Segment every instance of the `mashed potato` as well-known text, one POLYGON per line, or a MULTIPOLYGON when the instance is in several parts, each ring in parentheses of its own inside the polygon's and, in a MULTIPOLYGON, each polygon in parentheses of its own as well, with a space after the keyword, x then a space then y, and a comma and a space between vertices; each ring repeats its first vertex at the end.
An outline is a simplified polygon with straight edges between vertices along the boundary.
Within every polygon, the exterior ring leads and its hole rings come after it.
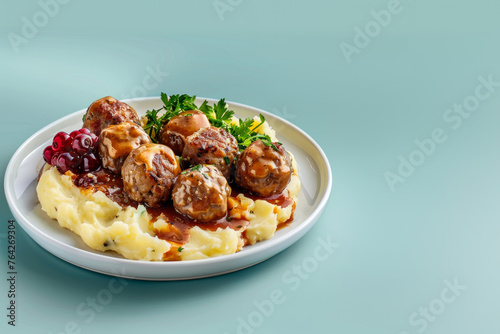
POLYGON ((139 206, 137 210, 131 206, 124 210, 100 191, 94 193, 83 190, 74 185, 69 175, 59 173, 56 167, 50 167, 45 170, 41 176, 36 189, 42 210, 46 212, 50 218, 56 219, 62 227, 66 228, 81 236, 84 242, 93 249, 101 251, 112 250, 129 259, 142 260, 162 260, 163 254, 170 250, 170 244, 166 241, 157 238, 149 227, 151 217, 143 206, 139 206))
MULTIPOLYGON (((248 224, 238 229, 226 228, 213 231, 202 228, 202 224, 189 229, 189 240, 183 244, 172 243, 159 238, 157 233, 173 228, 160 216, 155 222, 144 206, 123 208, 105 195, 103 192, 80 188, 73 184, 70 171, 63 175, 54 167, 46 165, 41 175, 36 189, 42 210, 46 212, 50 218, 57 220, 60 225, 78 234, 90 248, 100 251, 115 251, 127 259, 153 261, 163 261, 166 253, 175 254, 175 259, 186 260, 194 260, 231 254, 239 251, 246 245, 272 238, 279 224, 286 222, 292 217, 300 187, 300 182, 295 161, 292 155, 293 173, 286 190, 293 203, 284 207, 259 199, 254 201, 240 193, 236 199, 232 198, 234 204, 228 215, 247 220, 248 224)), ((275 138, 274 132, 266 122, 262 127, 262 131, 269 133, 275 138)))

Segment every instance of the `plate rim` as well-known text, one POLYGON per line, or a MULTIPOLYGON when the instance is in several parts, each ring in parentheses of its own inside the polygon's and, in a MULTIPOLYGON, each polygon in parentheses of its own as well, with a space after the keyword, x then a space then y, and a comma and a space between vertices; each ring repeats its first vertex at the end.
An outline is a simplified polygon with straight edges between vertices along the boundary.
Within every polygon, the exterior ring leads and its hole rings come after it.
MULTIPOLYGON (((172 280, 193 279, 219 275, 243 269, 266 260, 287 248, 298 240, 309 231, 321 215, 325 208, 330 196, 332 187, 332 175, 331 166, 327 157, 323 150, 315 140, 307 133, 294 124, 281 117, 256 107, 232 101, 225 101, 230 105, 256 112, 277 120, 294 129, 306 138, 309 143, 313 145, 320 157, 326 171, 327 181, 323 191, 321 191, 322 197, 310 215, 305 218, 300 224, 283 235, 271 238, 265 243, 233 254, 197 260, 165 262, 161 261, 141 261, 108 256, 106 254, 92 253, 65 243, 43 232, 27 219, 15 203, 14 192, 14 187, 16 176, 14 168, 22 163, 27 156, 20 156, 20 153, 38 137, 44 133, 56 123, 61 124, 73 118, 78 114, 85 112, 86 108, 71 113, 44 126, 29 137, 18 147, 10 159, 5 172, 4 181, 4 191, 9 208, 19 224, 23 229, 38 245, 57 257, 71 264, 93 271, 114 276, 146 280, 172 280), (63 248, 77 256, 82 252, 92 260, 96 260, 123 266, 131 265, 141 268, 161 268, 165 267, 176 269, 188 268, 199 264, 208 265, 216 265, 222 263, 248 260, 257 253, 271 252, 272 254, 262 259, 240 267, 218 273, 206 275, 174 278, 170 277, 159 277, 153 278, 122 275, 109 272, 105 272, 79 264, 55 254, 40 242, 38 238, 45 238, 59 248, 63 248), (32 236, 36 231, 41 233, 37 236, 32 236), (284 242, 285 247, 278 247, 284 242), (274 248, 281 248, 275 252, 274 248)), ((126 103, 140 103, 160 101, 160 97, 145 97, 119 100, 126 103)), ((210 102, 217 102, 217 99, 200 97, 196 97, 197 100, 206 100, 210 102)), ((323 179, 319 184, 324 185, 323 179)))

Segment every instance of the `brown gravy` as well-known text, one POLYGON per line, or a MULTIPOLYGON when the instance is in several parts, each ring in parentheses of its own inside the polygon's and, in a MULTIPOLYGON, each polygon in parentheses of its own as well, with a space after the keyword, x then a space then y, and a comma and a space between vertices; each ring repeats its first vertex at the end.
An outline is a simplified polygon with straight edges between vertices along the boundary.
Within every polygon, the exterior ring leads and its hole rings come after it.
MULTIPOLYGON (((221 227, 223 229, 228 227, 232 229, 237 230, 244 228, 249 223, 247 220, 233 219, 226 217, 218 220, 205 223, 198 222, 183 215, 176 211, 171 201, 170 201, 157 208, 147 207, 147 211, 153 217, 150 224, 153 224, 160 216, 168 223, 173 226, 166 232, 157 230, 156 233, 159 238, 180 246, 189 241, 189 229, 198 225, 201 229, 214 231, 221 227)), ((140 203, 131 200, 123 189, 123 181, 120 175, 117 175, 105 169, 102 168, 95 172, 87 174, 73 175, 73 183, 82 189, 86 189, 93 192, 101 191, 105 194, 112 200, 124 208, 130 206, 137 208, 140 203)), ((233 186, 231 197, 235 197, 241 193, 253 200, 261 199, 284 208, 290 205, 295 205, 293 199, 288 196, 287 189, 283 193, 265 197, 251 194, 239 187, 233 186)), ((167 252, 165 256, 170 260, 176 260, 178 256, 176 251, 167 252)), ((278 229, 288 225, 293 219, 293 213, 291 218, 287 221, 279 225, 278 229)))

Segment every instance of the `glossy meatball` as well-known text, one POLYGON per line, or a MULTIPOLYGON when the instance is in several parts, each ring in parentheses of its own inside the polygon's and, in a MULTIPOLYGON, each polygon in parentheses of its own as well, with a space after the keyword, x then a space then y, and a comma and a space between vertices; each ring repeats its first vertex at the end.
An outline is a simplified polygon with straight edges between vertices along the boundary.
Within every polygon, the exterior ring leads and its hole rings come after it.
POLYGON ((151 139, 143 129, 137 124, 129 122, 124 122, 119 124, 111 125, 104 129, 101 133, 99 139, 99 152, 102 162, 102 166, 117 174, 121 174, 121 169, 126 158, 132 150, 144 144, 151 143, 151 139))
POLYGON ((271 146, 266 146, 261 140, 257 140, 247 147, 240 155, 235 165, 235 180, 238 185, 249 190, 255 194, 266 197, 280 193, 285 189, 291 178, 292 170, 291 157, 281 144, 275 142, 274 144, 278 150, 277 151, 271 146))
POLYGON ((110 125, 117 124, 127 121, 135 123, 139 125, 139 118, 135 110, 125 103, 119 101, 112 97, 108 96, 94 102, 89 106, 85 115, 83 127, 88 129, 99 137, 101 131, 110 125))
POLYGON ((128 194, 131 199, 140 202, 144 202, 151 207, 157 207, 169 199, 176 177, 181 171, 179 164, 173 152, 169 147, 159 144, 145 144, 131 151, 123 165, 121 175, 122 173, 124 191, 128 194))
POLYGON ((181 173, 176 182, 172 191, 172 196, 173 204, 176 210, 194 220, 201 222, 208 222, 220 219, 226 215, 227 209, 227 199, 231 193, 231 189, 221 172, 214 165, 198 165, 181 173))
POLYGON ((213 164, 220 170, 226 179, 230 179, 232 167, 238 154, 238 144, 235 138, 224 129, 211 126, 201 129, 188 137, 182 153, 183 162, 188 166, 193 166, 199 164, 213 164))
POLYGON ((181 155, 186 142, 186 138, 202 128, 210 126, 210 123, 206 115, 200 111, 193 110, 183 112, 169 120, 162 128, 159 134, 159 141, 163 144, 169 146, 177 155, 181 155))

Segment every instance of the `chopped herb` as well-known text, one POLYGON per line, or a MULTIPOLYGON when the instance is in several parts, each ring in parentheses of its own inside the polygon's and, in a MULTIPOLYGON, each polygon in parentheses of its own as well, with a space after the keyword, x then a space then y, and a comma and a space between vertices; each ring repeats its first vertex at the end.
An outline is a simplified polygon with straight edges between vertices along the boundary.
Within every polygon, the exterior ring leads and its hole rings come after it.
POLYGON ((178 252, 182 252, 182 251, 184 248, 183 247, 179 247, 178 250, 178 252))
POLYGON ((85 113, 82 118, 82 122, 85 122, 86 118, 86 113, 85 113))
POLYGON ((202 165, 200 164, 198 165, 192 166, 192 167, 181 172, 181 174, 186 174, 193 171, 200 171, 200 169, 202 165))
POLYGON ((248 211, 251 213, 249 214, 254 214, 254 211, 252 210, 248 211))
POLYGON ((201 164, 197 164, 199 165, 194 166, 189 170, 193 171, 200 171, 200 169, 202 165, 201 164))
POLYGON ((224 160, 226 164, 227 165, 231 164, 230 163, 229 159, 226 155, 224 158, 224 160))
POLYGON ((225 219, 229 222, 232 221, 233 218, 232 217, 228 217, 225 219))
POLYGON ((242 228, 242 225, 239 225, 235 228, 242 228))
POLYGON ((265 138, 261 139, 261 140, 264 145, 269 147, 270 146, 276 151, 278 151, 277 145, 276 147, 275 145, 270 139, 270 137, 268 141, 268 138, 265 138))

